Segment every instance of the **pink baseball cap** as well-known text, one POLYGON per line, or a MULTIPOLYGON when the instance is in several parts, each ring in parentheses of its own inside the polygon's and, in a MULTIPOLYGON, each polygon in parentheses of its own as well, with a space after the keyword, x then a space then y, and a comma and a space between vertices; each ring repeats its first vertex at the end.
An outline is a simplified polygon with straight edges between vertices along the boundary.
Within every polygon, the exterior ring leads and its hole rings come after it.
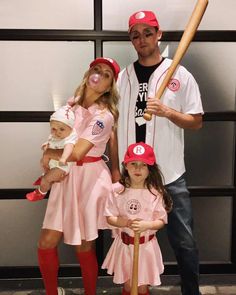
POLYGON ((118 64, 115 60, 111 59, 112 58, 98 57, 100 58, 96 58, 93 62, 90 63, 90 68, 96 65, 97 64, 102 63, 106 64, 111 67, 112 70, 114 74, 115 80, 117 80, 119 72, 120 72, 120 68, 118 64))
POLYGON ((130 32, 133 26, 137 24, 146 24, 152 27, 156 27, 159 28, 159 24, 157 19, 155 15, 152 11, 139 11, 130 16, 129 21, 129 28, 128 32, 130 32))
POLYGON ((140 143, 131 144, 128 148, 124 158, 124 162, 125 164, 133 161, 140 161, 145 163, 149 165, 154 165, 155 162, 156 164, 156 160, 153 148, 149 145, 146 144, 142 142, 138 142, 140 143))

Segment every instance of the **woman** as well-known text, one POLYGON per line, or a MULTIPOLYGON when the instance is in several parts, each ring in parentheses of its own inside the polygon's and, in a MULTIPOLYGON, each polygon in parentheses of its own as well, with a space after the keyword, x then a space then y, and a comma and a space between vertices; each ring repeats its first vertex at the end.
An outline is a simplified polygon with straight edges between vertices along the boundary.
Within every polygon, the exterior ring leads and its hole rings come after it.
MULTIPOLYGON (((75 113, 75 128, 78 134, 78 139, 71 157, 68 161, 75 161, 68 176, 59 183, 54 183, 52 187, 38 245, 38 256, 40 269, 43 279, 47 295, 56 295, 60 292, 57 287, 57 280, 59 264, 57 249, 59 243, 63 236, 65 244, 75 245, 76 254, 82 273, 85 294, 90 295, 96 295, 96 285, 98 270, 98 266, 95 251, 95 241, 98 236, 98 230, 107 228, 106 220, 103 214, 106 197, 111 193, 111 178, 109 170, 101 157, 105 150, 107 143, 114 128, 115 128, 118 117, 117 102, 118 104, 118 93, 116 87, 116 82, 120 68, 114 60, 107 58, 97 58, 90 65, 89 70, 85 73, 83 81, 76 91, 74 97, 68 101, 75 113)), ((60 154, 57 150, 47 149, 44 154, 41 163, 46 170, 50 159, 59 160, 60 154)))

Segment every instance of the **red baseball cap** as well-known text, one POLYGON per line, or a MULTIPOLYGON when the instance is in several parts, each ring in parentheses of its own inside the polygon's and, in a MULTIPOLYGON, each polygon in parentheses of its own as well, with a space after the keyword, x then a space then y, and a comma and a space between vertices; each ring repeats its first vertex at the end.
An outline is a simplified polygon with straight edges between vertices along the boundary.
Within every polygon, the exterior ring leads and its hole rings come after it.
POLYGON ((90 68, 96 65, 97 64, 102 63, 106 64, 111 67, 112 70, 114 74, 115 80, 117 80, 119 72, 120 72, 120 68, 118 64, 115 60, 111 59, 112 58, 98 57, 100 58, 96 58, 93 62, 90 63, 90 68))
POLYGON ((129 21, 129 29, 128 31, 129 33, 134 25, 142 23, 142 24, 146 24, 152 27, 156 27, 159 28, 159 24, 157 19, 155 15, 152 11, 139 11, 130 16, 129 21))
POLYGON ((156 160, 153 148, 149 145, 146 144, 142 142, 138 142, 140 143, 131 144, 128 148, 124 158, 124 162, 125 164, 133 161, 140 161, 145 163, 149 165, 154 165, 155 162, 156 164, 156 160))

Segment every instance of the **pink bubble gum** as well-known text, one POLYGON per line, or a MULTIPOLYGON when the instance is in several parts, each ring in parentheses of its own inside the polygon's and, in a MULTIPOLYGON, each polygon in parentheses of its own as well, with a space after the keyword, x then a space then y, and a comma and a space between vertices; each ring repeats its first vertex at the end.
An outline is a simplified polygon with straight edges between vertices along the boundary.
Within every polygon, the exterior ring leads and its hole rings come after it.
POLYGON ((96 86, 100 81, 101 80, 101 76, 98 74, 92 74, 89 78, 89 82, 90 86, 96 86))

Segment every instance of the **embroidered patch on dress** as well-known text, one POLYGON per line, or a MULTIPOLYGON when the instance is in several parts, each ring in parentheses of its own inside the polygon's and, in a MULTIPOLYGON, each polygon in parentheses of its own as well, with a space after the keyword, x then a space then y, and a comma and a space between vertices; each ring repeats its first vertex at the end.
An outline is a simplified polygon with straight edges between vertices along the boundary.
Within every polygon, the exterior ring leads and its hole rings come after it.
POLYGON ((180 84, 179 80, 175 79, 170 79, 170 81, 168 85, 168 87, 171 91, 175 92, 178 91, 179 87, 180 89, 180 84))
POLYGON ((128 201, 126 205, 126 209, 129 214, 134 215, 138 214, 139 213, 141 209, 141 205, 139 201, 135 199, 132 199, 128 201))
POLYGON ((97 120, 92 129, 92 135, 96 135, 101 133, 103 131, 104 127, 104 125, 102 121, 97 120))

